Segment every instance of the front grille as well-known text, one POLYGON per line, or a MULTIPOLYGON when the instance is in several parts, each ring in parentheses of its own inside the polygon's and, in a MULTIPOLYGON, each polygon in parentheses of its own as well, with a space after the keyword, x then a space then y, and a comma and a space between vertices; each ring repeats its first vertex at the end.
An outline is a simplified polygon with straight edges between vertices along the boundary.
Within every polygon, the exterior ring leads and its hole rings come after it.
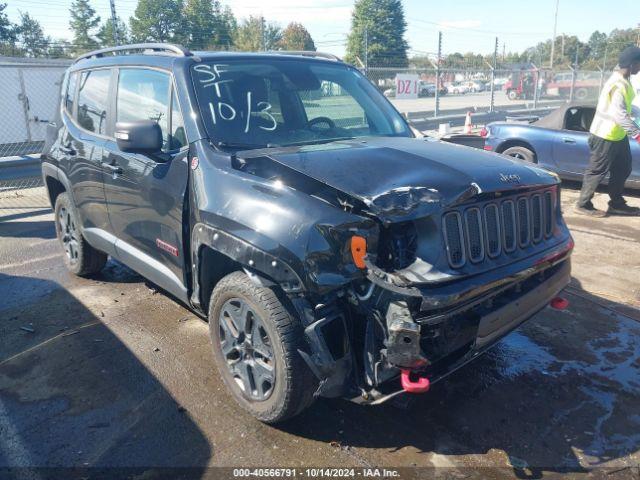
POLYGON ((465 261, 461 215, 457 212, 451 212, 445 215, 443 225, 446 244, 447 253, 450 265, 454 268, 458 268, 464 265, 465 261))
POLYGON ((466 210, 465 215, 465 225, 469 259, 474 263, 477 263, 483 260, 484 256, 484 251, 481 214, 479 209, 474 207, 466 210))
POLYGON ((443 215, 443 234, 449 263, 452 268, 460 268, 468 262, 477 264, 489 259, 496 259, 501 255, 513 253, 539 243, 552 235, 555 222, 554 214, 555 210, 553 190, 548 190, 543 193, 538 193, 509 197, 447 212, 443 215))

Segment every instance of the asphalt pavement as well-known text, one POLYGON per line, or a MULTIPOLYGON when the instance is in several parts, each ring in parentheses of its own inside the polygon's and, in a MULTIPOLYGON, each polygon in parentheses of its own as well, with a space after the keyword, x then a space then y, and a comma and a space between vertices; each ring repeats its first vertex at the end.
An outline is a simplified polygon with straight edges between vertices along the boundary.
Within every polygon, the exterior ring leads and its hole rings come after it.
MULTIPOLYGON (((640 451, 640 218, 591 219, 573 214, 571 205, 578 193, 570 187, 563 192, 563 207, 576 241, 572 283, 565 293, 571 304, 567 311, 545 309, 479 359, 433 387, 430 393, 377 407, 364 407, 340 400, 319 400, 311 409, 283 425, 269 427, 252 419, 235 405, 214 368, 206 323, 129 269, 111 260, 103 272, 92 279, 75 278, 65 270, 50 214, 35 200, 15 213, 0 210, 0 227, 0 467, 192 467, 196 476, 211 466, 334 467, 444 467, 438 471, 458 472, 470 467, 492 477, 538 478, 546 474, 606 472, 608 478, 620 478, 638 471, 640 451)), ((595 204, 603 206, 606 199, 599 193, 595 204)), ((31 478, 45 478, 36 470, 31 478)), ((629 202, 640 206, 639 196, 629 202)))

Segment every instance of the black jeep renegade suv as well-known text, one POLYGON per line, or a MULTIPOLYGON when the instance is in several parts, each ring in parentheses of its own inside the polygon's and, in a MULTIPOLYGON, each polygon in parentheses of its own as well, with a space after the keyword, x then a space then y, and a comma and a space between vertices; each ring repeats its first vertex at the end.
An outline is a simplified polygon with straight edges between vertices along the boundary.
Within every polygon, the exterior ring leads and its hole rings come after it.
POLYGON ((56 228, 70 271, 82 276, 100 271, 109 256, 121 261, 208 319, 215 363, 235 399, 261 421, 276 422, 299 413, 317 396, 343 396, 361 403, 379 403, 399 393, 426 391, 430 385, 472 359, 548 304, 569 281, 572 239, 561 215, 559 178, 541 169, 486 152, 417 137, 400 114, 358 70, 330 56, 303 52, 250 53, 192 52, 173 45, 143 44, 96 51, 79 58, 64 76, 58 118, 50 125, 41 168, 55 214, 56 228))

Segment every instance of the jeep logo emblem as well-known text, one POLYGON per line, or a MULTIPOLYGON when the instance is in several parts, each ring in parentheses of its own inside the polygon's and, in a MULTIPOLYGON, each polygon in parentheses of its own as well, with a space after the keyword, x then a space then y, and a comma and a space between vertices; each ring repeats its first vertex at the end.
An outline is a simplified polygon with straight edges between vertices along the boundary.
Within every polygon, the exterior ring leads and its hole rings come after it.
POLYGON ((519 175, 515 174, 503 174, 501 173, 499 177, 501 182, 508 183, 520 183, 521 179, 519 175))

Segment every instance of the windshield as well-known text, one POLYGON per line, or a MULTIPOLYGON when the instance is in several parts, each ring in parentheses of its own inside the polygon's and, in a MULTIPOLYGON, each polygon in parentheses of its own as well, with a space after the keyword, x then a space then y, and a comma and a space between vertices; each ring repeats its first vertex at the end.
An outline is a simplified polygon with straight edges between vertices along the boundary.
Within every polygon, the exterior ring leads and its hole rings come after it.
POLYGON ((256 148, 267 146, 321 143, 341 139, 368 136, 412 136, 406 122, 369 81, 357 71, 342 64, 333 65, 312 61, 268 58, 262 59, 205 61, 192 67, 192 75, 201 116, 209 137, 221 147, 256 148))

